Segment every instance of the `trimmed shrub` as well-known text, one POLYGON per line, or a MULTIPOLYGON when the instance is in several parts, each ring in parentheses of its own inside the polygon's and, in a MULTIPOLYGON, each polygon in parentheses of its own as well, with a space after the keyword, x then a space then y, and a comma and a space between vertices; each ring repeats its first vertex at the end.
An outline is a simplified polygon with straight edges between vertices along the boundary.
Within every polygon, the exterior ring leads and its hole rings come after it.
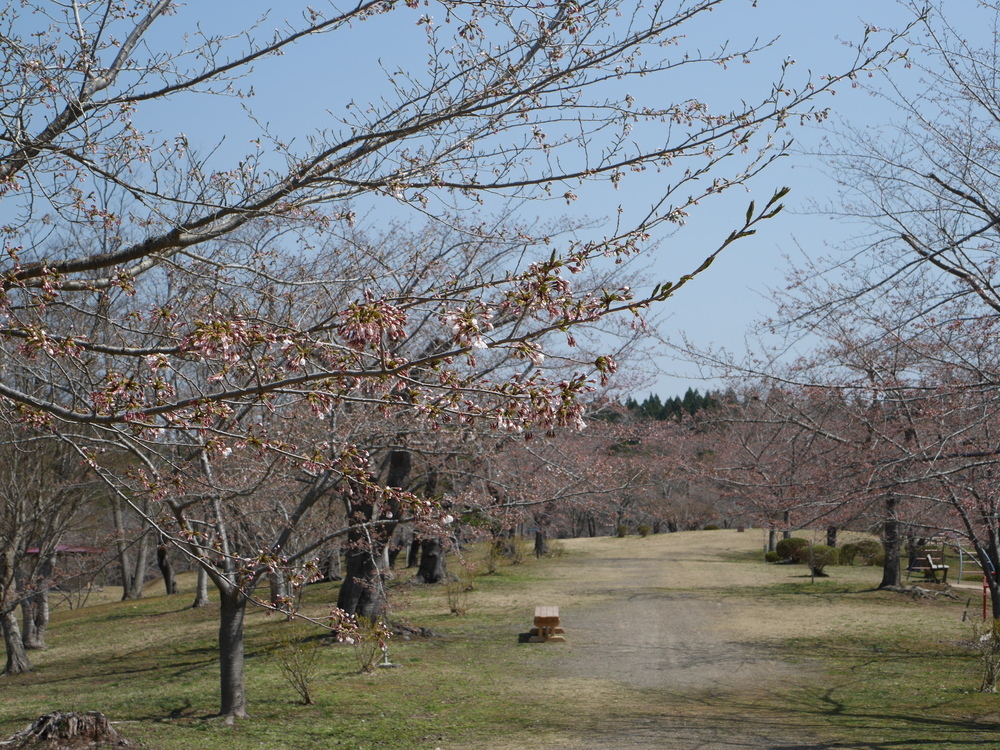
POLYGON ((650 526, 646 525, 641 525, 637 527, 637 531, 640 536, 644 538, 650 534, 652 530, 650 526))
POLYGON ((884 549, 880 542, 870 539, 865 539, 856 543, 858 550, 858 557, 860 557, 862 564, 869 566, 882 565, 884 561, 884 549))
POLYGON ((714 524, 709 524, 704 526, 704 530, 719 530, 720 528, 718 525, 714 524))
POLYGON ((796 561, 795 550, 809 544, 808 540, 802 538, 792 537, 785 539, 781 539, 776 545, 776 552, 780 560, 789 560, 796 561))
POLYGON ((616 535, 620 538, 625 538, 628 534, 628 526, 623 524, 616 527, 616 535))
POLYGON ((775 563, 779 561, 779 556, 777 552, 772 550, 765 553, 765 561, 769 563, 775 563))
POLYGON ((857 545, 853 543, 846 543, 840 549, 840 564, 853 566, 859 554, 859 549, 857 545))
MULTIPOLYGON (((829 566, 833 566, 839 564, 839 550, 828 546, 824 544, 818 544, 812 546, 812 572, 818 576, 825 576, 824 569, 829 566)), ((809 550, 807 546, 802 552, 805 554, 805 562, 808 563, 809 559, 809 550)))

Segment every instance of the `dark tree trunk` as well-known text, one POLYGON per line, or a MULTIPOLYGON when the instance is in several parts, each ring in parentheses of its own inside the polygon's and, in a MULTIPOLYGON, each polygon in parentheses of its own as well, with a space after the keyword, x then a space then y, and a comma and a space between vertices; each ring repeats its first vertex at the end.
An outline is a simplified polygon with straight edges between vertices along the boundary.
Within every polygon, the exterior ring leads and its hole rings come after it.
MULTIPOLYGON (((347 502, 347 514, 352 523, 348 536, 347 551, 345 557, 345 576, 339 593, 337 606, 349 614, 372 618, 384 615, 386 607, 386 600, 383 573, 378 564, 395 528, 395 521, 399 516, 398 503, 390 502, 384 524, 376 529, 360 528, 359 524, 374 521, 374 507, 363 491, 356 491, 353 496, 344 498, 347 502)), ((411 453, 403 450, 392 450, 388 458, 387 486, 401 489, 405 487, 411 467, 411 453)))
POLYGON ((767 551, 775 551, 776 545, 776 529, 770 529, 768 533, 768 542, 767 551))
POLYGON ((420 553, 420 546, 421 546, 419 538, 414 534, 407 548, 407 558, 406 567, 409 568, 417 567, 419 563, 420 553))
POLYGON ((199 566, 197 574, 196 593, 192 608, 199 608, 208 606, 210 602, 208 594, 208 576, 205 570, 199 566))
POLYGON ((219 640, 221 704, 220 715, 231 719, 247 717, 243 670, 244 662, 244 641, 243 634, 246 599, 241 591, 233 592, 220 591, 220 617, 219 640))
POLYGON ((165 587, 165 594, 172 595, 178 593, 178 589, 174 572, 165 540, 161 540, 157 547, 157 565, 162 575, 165 587))
POLYGON ((32 667, 25 650, 18 625, 15 611, 12 609, 5 612, 0 617, 0 629, 2 629, 5 644, 7 660, 3 675, 16 675, 30 671, 32 667))
POLYGON ((899 586, 901 582, 900 547, 900 526, 898 518, 898 497, 892 493, 888 493, 885 499, 885 517, 882 538, 884 550, 883 578, 878 588, 882 589, 892 586, 899 586))
POLYGON ((398 526, 395 534, 390 541, 388 552, 388 564, 390 568, 395 568, 397 559, 402 552, 409 549, 410 544, 413 534, 412 530, 408 527, 398 526))
POLYGON ((790 515, 790 511, 786 510, 783 515, 784 527, 782 534, 782 538, 786 539, 791 538, 792 533, 791 526, 790 515))
POLYGON ((388 567, 391 569, 395 568, 396 561, 403 548, 400 544, 396 544, 390 546, 387 552, 388 559, 387 560, 388 567))
POLYGON ((349 548, 345 556, 345 576, 339 592, 337 607, 350 614, 373 619, 384 614, 386 602, 384 586, 376 561, 376 552, 365 548, 368 540, 360 539, 357 543, 363 546, 357 549, 349 548))
POLYGON ((826 545, 832 548, 836 548, 837 542, 837 532, 838 530, 836 526, 828 526, 826 533, 826 545))
POLYGON ((549 553, 549 549, 547 543, 546 535, 544 531, 538 528, 535 533, 534 552, 536 558, 540 558, 541 556, 549 553))
POLYGON ((341 564, 341 552, 339 542, 336 542, 324 559, 323 568, 323 576, 325 581, 342 581, 343 575, 341 564))
POLYGON ((29 650, 41 650, 46 648, 45 637, 49 620, 49 592, 46 585, 39 590, 22 601, 22 610, 24 629, 22 640, 25 648, 29 650))
POLYGON ((433 584, 438 583, 445 579, 447 575, 445 563, 445 556, 443 546, 439 539, 426 539, 421 542, 421 554, 419 568, 414 580, 419 583, 433 584))
POLYGON ((1000 569, 1000 531, 995 527, 988 532, 989 540, 986 548, 976 544, 976 552, 983 570, 990 593, 992 618, 1000 620, 1000 577, 998 573, 1000 569))
POLYGON ((596 518, 592 514, 587 517, 588 536, 592 538, 596 537, 598 533, 596 518))

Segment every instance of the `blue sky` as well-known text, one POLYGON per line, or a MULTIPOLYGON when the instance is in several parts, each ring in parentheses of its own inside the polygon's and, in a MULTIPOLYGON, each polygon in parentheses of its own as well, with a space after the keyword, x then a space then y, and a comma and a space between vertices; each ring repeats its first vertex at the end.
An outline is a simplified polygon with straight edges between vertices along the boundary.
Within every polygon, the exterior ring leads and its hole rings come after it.
MULTIPOLYGON (((651 271, 656 280, 670 280, 692 269, 739 224, 751 198, 763 204, 776 188, 787 185, 793 189, 785 202, 788 210, 753 237, 739 242, 703 276, 677 296, 663 312, 662 334, 676 341, 682 334, 696 344, 742 351, 746 327, 772 311, 768 288, 781 287, 787 266, 784 255, 827 253, 864 230, 823 216, 810 207, 836 202, 836 187, 812 155, 824 133, 819 127, 796 129, 796 151, 755 179, 749 192, 737 191, 692 213, 686 227, 665 240, 666 254, 651 271)), ((758 0, 733 0, 686 30, 685 46, 711 48, 728 40, 735 48, 775 38, 775 44, 747 65, 723 73, 710 70, 673 83, 687 90, 639 90, 636 95, 662 100, 697 96, 720 110, 767 89, 785 59, 794 59, 793 82, 845 70, 855 55, 845 43, 860 40, 866 23, 882 28, 901 28, 912 14, 896 0, 758 0)), ((328 118, 327 109, 353 99, 360 102, 380 97, 387 70, 418 64, 426 51, 410 21, 389 28, 362 24, 346 35, 322 36, 303 42, 283 57, 258 63, 252 79, 256 96, 247 101, 261 122, 286 139, 303 138, 328 118)), ((199 132, 217 132, 219 121, 230 123, 220 159, 245 149, 251 131, 240 100, 228 99, 212 104, 214 111, 173 107, 143 111, 144 123, 154 122, 165 139, 183 131, 202 152, 214 143, 200 140, 199 132)), ((235 30, 268 9, 264 2, 246 1, 184 5, 158 32, 162 38, 176 37, 199 21, 209 31, 235 30)), ((833 122, 843 119, 859 127, 877 127, 892 120, 894 112, 868 93, 845 84, 818 103, 833 108, 833 122)), ((555 211, 594 217, 613 213, 613 200, 637 212, 648 205, 648 185, 626 180, 617 194, 583 193, 576 204, 538 207, 543 216, 555 211)), ((713 383, 698 381, 696 369, 665 356, 657 362, 662 372, 643 391, 654 390, 667 397, 692 386, 704 389, 713 383)), ((280 23, 282 10, 273 11, 259 33, 263 38, 280 23)), ((898 70, 906 86, 918 86, 914 73, 898 70)), ((971 3, 964 4, 952 20, 960 27, 971 3)))

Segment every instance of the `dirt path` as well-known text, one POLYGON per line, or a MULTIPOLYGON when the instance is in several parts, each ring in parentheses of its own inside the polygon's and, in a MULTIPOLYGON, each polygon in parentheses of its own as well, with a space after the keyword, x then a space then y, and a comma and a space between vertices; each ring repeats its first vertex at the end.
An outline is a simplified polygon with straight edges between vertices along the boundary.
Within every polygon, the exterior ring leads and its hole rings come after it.
MULTIPOLYGON (((595 750, 614 747, 623 750, 688 750, 824 748, 829 746, 807 737, 788 737, 780 713, 762 717, 760 710, 741 711, 746 697, 809 679, 808 669, 785 661, 777 647, 779 640, 808 631, 811 635, 823 630, 831 612, 821 603, 796 607, 792 616, 778 615, 751 597, 731 596, 733 585, 763 585, 802 575, 802 569, 732 562, 733 553, 757 549, 761 541, 753 534, 722 531, 621 540, 577 540, 565 542, 569 555, 553 569, 553 578, 536 592, 538 603, 559 604, 569 642, 539 647, 560 650, 553 655, 546 690, 562 692, 586 708, 583 715, 567 719, 563 728, 548 735, 538 746, 557 750, 595 750), (579 547, 586 547, 586 555, 572 554, 579 547)), ((851 576, 871 576, 871 571, 851 569, 851 576)))

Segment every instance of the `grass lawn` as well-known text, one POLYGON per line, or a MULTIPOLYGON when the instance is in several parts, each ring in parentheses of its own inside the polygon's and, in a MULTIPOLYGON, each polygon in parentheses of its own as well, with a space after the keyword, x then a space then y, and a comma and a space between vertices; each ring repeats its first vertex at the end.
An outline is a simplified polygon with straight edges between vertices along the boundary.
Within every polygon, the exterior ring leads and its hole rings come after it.
MULTIPOLYGON (((967 645, 971 630, 962 615, 975 616, 981 605, 974 599, 921 601, 873 590, 872 569, 831 567, 832 577, 811 582, 800 567, 766 565, 753 555, 754 535, 720 531, 619 539, 579 540, 564 543, 565 554, 500 569, 496 575, 479 577, 467 616, 451 616, 442 587, 410 586, 397 578, 392 595, 399 618, 438 633, 438 638, 393 639, 388 655, 398 667, 360 675, 353 648, 345 643, 319 646, 314 706, 302 705, 270 651, 295 625, 261 611, 248 612, 246 678, 251 718, 229 727, 213 716, 218 707, 217 608, 189 610, 194 576, 182 577, 183 593, 172 597, 152 596, 137 602, 99 602, 81 609, 55 611, 48 634, 48 651, 30 653, 36 671, 1 682, 0 737, 12 734, 40 715, 55 710, 101 710, 126 736, 160 750, 352 748, 356 749, 585 747, 580 737, 626 735, 642 727, 749 731, 774 738, 774 747, 827 748, 1000 748, 1000 697, 979 693, 980 667, 967 645), (793 676, 757 689, 710 690, 612 684, 600 674, 562 679, 564 663, 575 658, 570 632, 567 647, 518 643, 518 634, 528 629, 533 604, 556 601, 566 608, 614 606, 615 572, 601 579, 603 561, 669 561, 668 593, 723 604, 730 616, 716 627, 729 644, 735 639, 768 650, 793 676)), ((336 586, 321 583, 307 588, 303 611, 319 618, 336 598, 336 586)))

